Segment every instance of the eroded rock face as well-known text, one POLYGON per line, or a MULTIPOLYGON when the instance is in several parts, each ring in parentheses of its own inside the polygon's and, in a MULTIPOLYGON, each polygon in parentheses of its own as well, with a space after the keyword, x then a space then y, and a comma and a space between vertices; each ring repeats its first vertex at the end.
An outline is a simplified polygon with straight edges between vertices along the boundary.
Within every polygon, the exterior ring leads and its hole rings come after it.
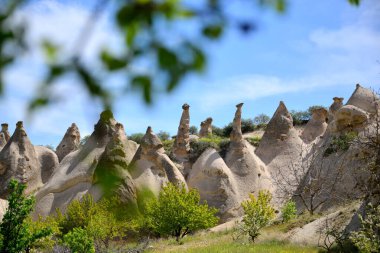
POLYGON ((6 144, 9 140, 10 139, 10 135, 8 129, 8 125, 7 123, 3 123, 2 125, 1 123, 2 130, 1 128, 0 137, 0 152, 1 150, 6 144))
POLYGON ((56 168, 58 167, 59 163, 58 157, 57 156, 55 152, 48 148, 43 146, 35 146, 35 150, 37 154, 38 159, 41 166, 41 175, 42 183, 45 184, 49 179, 53 173, 56 168))
POLYGON ((352 130, 364 127, 368 122, 369 118, 369 116, 367 112, 355 106, 351 105, 345 105, 336 112, 336 114, 335 121, 333 122, 335 125, 334 130, 337 131, 348 130, 352 130))
MULTIPOLYGON (((99 121, 94 127, 94 131, 82 148, 70 153, 63 159, 46 184, 37 192, 36 197, 37 201, 36 206, 36 213, 43 215, 48 215, 55 212, 56 208, 60 208, 63 211, 72 200, 79 199, 85 194, 92 194, 95 200, 100 199, 105 194, 94 179, 94 172, 98 165, 101 159, 103 164, 114 159, 115 164, 120 157, 116 154, 110 157, 111 160, 107 160, 101 156, 104 152, 117 152, 112 148, 118 145, 119 141, 124 142, 124 146, 125 154, 120 156, 129 164, 131 158, 136 151, 137 147, 136 143, 128 141, 124 133, 124 138, 121 134, 123 128, 116 122, 111 111, 105 111, 101 113, 99 121), (107 151, 107 145, 111 142, 110 146, 107 151), (115 141, 112 144, 111 140, 115 141)), ((128 181, 126 178, 125 188, 129 187, 128 181)))
POLYGON ((202 121, 200 126, 201 126, 199 134, 199 137, 206 137, 212 134, 212 123, 213 119, 210 117, 208 118, 204 121, 202 121))
POLYGON ((116 193, 122 202, 137 206, 137 193, 135 185, 128 170, 130 160, 127 151, 126 142, 127 144, 127 137, 123 125, 118 122, 115 126, 115 132, 112 138, 107 145, 104 152, 102 154, 95 170, 93 183, 102 185, 107 188, 106 190, 113 194, 116 193), (106 185, 102 184, 102 179, 105 179, 106 185))
POLYGON ((312 142, 318 137, 323 135, 327 128, 327 124, 326 120, 327 116, 328 113, 326 109, 322 108, 319 108, 312 111, 312 117, 308 122, 305 127, 304 131, 302 133, 301 137, 304 142, 308 144, 312 142))
POLYGON ((202 201, 207 201, 208 205, 219 209, 219 215, 222 221, 226 221, 233 217, 237 217, 240 213, 240 204, 241 198, 239 193, 237 184, 232 173, 219 154, 215 149, 210 148, 203 152, 202 154, 193 165, 188 178, 188 184, 189 188, 194 188, 198 190, 202 201))
POLYGON ((189 145, 190 139, 189 140, 190 131, 189 133, 190 125, 190 119, 189 110, 190 106, 188 104, 184 104, 182 107, 183 110, 179 125, 177 134, 173 147, 173 153, 176 158, 180 161, 183 160, 187 160, 190 149, 190 143, 189 145))
POLYGON ((363 87, 359 84, 357 84, 355 90, 348 101, 346 105, 350 105, 355 106, 360 109, 366 112, 371 113, 376 113, 378 110, 379 97, 372 91, 363 87))
POLYGON ((344 98, 340 97, 334 97, 333 100, 333 102, 329 108, 329 112, 328 119, 329 123, 333 121, 335 117, 335 113, 343 106, 343 102, 344 98))
POLYGON ((41 171, 41 166, 36 152, 32 144, 29 139, 23 126, 23 122, 19 121, 16 126, 15 132, 14 133, 0 153, 0 174, 1 178, 0 183, 0 198, 6 198, 8 191, 7 187, 11 178, 14 178, 22 183, 26 183, 29 185, 24 193, 29 194, 35 191, 42 186, 41 171))
POLYGON ((58 145, 56 149, 56 153, 60 161, 68 154, 78 149, 79 148, 80 140, 80 133, 78 128, 76 124, 72 122, 72 124, 67 130, 64 136, 59 145, 58 145))
POLYGON ((142 139, 141 144, 134 157, 132 160, 130 167, 131 176, 135 180, 138 190, 150 189, 157 197, 162 187, 162 186, 169 182, 179 186, 183 185, 187 187, 186 181, 181 173, 176 166, 165 153, 161 140, 154 134, 151 127, 148 127, 146 133, 142 139))

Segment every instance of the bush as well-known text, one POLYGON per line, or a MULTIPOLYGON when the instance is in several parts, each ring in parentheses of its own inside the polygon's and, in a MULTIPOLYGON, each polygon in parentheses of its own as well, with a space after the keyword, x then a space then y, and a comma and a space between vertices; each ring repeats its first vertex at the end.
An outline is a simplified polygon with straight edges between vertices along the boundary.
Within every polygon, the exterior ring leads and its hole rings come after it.
POLYGON ((357 232, 353 232, 350 238, 354 244, 359 250, 360 252, 367 253, 371 253, 380 252, 380 205, 376 206, 376 207, 370 204, 367 207, 365 220, 362 216, 359 216, 361 223, 361 229, 357 232))
POLYGON ((225 158, 226 155, 230 144, 230 140, 228 139, 222 139, 219 144, 219 153, 222 158, 225 158))
POLYGON ((292 200, 290 200, 286 202, 282 208, 281 212, 282 214, 282 220, 283 222, 287 222, 297 217, 297 211, 295 202, 292 200))
POLYGON ((30 250, 35 242, 52 234, 52 231, 50 227, 39 229, 34 228, 32 231, 32 223, 27 220, 31 211, 32 212, 35 201, 34 196, 24 196, 24 190, 26 189, 26 185, 18 182, 12 178, 8 186, 9 191, 8 202, 8 207, 6 212, 0 225, 0 236, 1 234, 0 252, 17 253, 30 250))
POLYGON ((199 134, 198 133, 198 128, 195 126, 190 126, 189 130, 190 134, 195 135, 199 134))
MULTIPOLYGON (((252 119, 242 119, 241 122, 241 129, 243 134, 245 133, 254 131, 255 127, 252 119)), ((229 137, 231 132, 232 132, 233 127, 233 123, 231 122, 222 129, 222 137, 224 137, 228 138, 229 137)))
POLYGON ((168 140, 162 141, 163 146, 165 150, 165 153, 169 156, 172 152, 172 150, 175 139, 172 139, 168 140))
POLYGON ((72 253, 95 253, 94 243, 92 239, 83 228, 75 228, 74 229, 64 236, 63 241, 65 245, 69 247, 72 253))
POLYGON ((186 235, 197 230, 211 227, 217 224, 218 219, 215 215, 217 211, 215 208, 209 208, 206 203, 200 205, 200 197, 198 192, 194 189, 187 191, 184 185, 177 187, 169 182, 161 191, 157 200, 155 199, 147 204, 146 216, 150 225, 155 232, 165 236, 175 236, 177 241, 178 241, 186 235))
POLYGON ((347 151, 349 148, 352 142, 357 138, 358 134, 355 132, 350 132, 342 134, 340 136, 336 137, 334 136, 329 146, 324 152, 324 157, 326 157, 330 155, 331 154, 341 151, 347 151))
POLYGON ((128 135, 128 139, 134 141, 139 144, 141 144, 141 141, 143 137, 146 134, 140 133, 134 133, 136 134, 131 134, 129 137, 128 135))
POLYGON ((307 111, 301 111, 291 110, 290 113, 293 119, 293 125, 301 125, 305 124, 310 120, 311 116, 311 114, 307 111))
POLYGON ((258 147, 261 140, 261 137, 256 136, 254 137, 250 137, 245 139, 250 143, 250 144, 256 147, 258 147))
POLYGON ((275 210, 270 204, 272 197, 269 191, 263 190, 265 191, 259 191, 257 199, 253 194, 250 194, 250 199, 242 202, 241 205, 244 211, 244 215, 242 221, 242 222, 238 228, 239 232, 243 234, 247 234, 252 242, 254 242, 256 238, 260 235, 260 230, 271 223, 275 216, 275 210))

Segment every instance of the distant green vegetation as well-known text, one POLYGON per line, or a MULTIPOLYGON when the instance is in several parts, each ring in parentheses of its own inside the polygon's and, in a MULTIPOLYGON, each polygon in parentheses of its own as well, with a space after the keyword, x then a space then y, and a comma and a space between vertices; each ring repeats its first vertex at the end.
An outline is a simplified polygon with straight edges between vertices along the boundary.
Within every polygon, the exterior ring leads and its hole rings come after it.
POLYGON ((249 137, 245 139, 253 146, 258 147, 258 146, 260 142, 262 137, 256 136, 252 137, 249 137))

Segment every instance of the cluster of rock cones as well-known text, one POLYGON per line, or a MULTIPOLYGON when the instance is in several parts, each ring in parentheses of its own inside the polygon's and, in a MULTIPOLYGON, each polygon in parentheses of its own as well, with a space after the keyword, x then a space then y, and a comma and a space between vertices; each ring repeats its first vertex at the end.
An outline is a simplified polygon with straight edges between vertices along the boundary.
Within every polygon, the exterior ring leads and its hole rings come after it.
MULTIPOLYGON (((229 146, 223 158, 215 148, 207 148, 194 162, 190 157, 190 105, 184 104, 178 131, 170 157, 166 154, 161 141, 154 133, 151 127, 148 127, 140 145, 128 139, 122 124, 117 122, 110 111, 103 112, 88 140, 81 147, 79 128, 73 123, 68 129, 55 152, 43 146, 35 146, 31 143, 21 122, 17 123, 14 133, 10 136, 7 124, 2 124, 0 135, 0 198, 4 200, 7 196, 7 186, 11 178, 15 178, 21 182, 28 184, 27 194, 34 194, 37 200, 35 213, 41 215, 53 214, 57 208, 64 211, 67 205, 74 199, 79 199, 85 194, 92 194, 96 201, 106 193, 101 184, 103 178, 116 178, 114 192, 119 195, 123 202, 132 205, 137 205, 139 192, 148 190, 157 196, 164 185, 170 182, 182 187, 198 189, 201 199, 207 201, 209 205, 217 208, 222 222, 241 215, 240 203, 252 193, 254 194, 263 189, 270 190, 276 197, 276 186, 272 177, 279 173, 286 173, 290 163, 301 168, 304 160, 310 159, 310 153, 317 151, 315 156, 322 159, 323 151, 334 137, 345 131, 363 132, 373 124, 372 115, 378 112, 378 97, 371 91, 358 85, 347 103, 343 106, 343 98, 336 98, 328 111, 322 108, 314 111, 311 119, 301 133, 294 128, 292 118, 284 103, 280 103, 268 125, 258 147, 255 148, 244 139, 241 128, 242 103, 237 104, 229 146)), ((200 138, 212 133, 212 118, 207 118, 201 125, 200 138)), ((354 190, 348 177, 347 182, 341 190, 346 192, 354 190)), ((339 158, 333 156, 327 169, 334 170, 332 166, 339 158)), ((345 158, 345 166, 354 168, 354 161, 345 158)), ((318 158, 309 164, 318 163, 318 158)))

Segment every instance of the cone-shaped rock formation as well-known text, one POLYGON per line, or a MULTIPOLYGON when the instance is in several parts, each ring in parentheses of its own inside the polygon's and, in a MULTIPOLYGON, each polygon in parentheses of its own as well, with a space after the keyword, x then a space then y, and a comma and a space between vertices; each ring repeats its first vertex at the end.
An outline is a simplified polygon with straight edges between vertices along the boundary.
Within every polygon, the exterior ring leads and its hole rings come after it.
POLYGON ((187 187, 186 182, 183 176, 176 166, 165 153, 162 143, 159 138, 155 135, 150 127, 148 127, 146 133, 142 139, 141 144, 132 161, 130 167, 131 176, 135 181, 136 185, 139 190, 149 189, 153 193, 158 196, 159 192, 164 184, 171 182, 179 186, 183 184, 187 187))
POLYGON ((26 192, 27 194, 33 192, 42 186, 41 171, 41 166, 36 152, 32 144, 29 139, 23 126, 23 122, 19 121, 16 126, 15 132, 14 133, 0 153, 0 173, 2 180, 0 180, 0 197, 5 198, 8 191, 7 187, 11 178, 14 178, 23 183, 27 183, 28 185, 26 192))
POLYGON ((328 121, 331 122, 335 119, 335 113, 343 106, 343 102, 344 98, 338 97, 334 97, 333 100, 333 102, 329 108, 329 112, 328 121))
POLYGON ((115 120, 111 111, 105 111, 101 113, 99 121, 94 127, 94 131, 82 148, 67 155, 62 161, 49 180, 40 191, 36 194, 37 201, 36 208, 36 213, 47 215, 53 212, 58 208, 64 211, 71 200, 81 198, 84 194, 88 193, 92 194, 95 200, 99 199, 103 194, 101 188, 94 183, 94 172, 97 167, 102 155, 105 151, 108 143, 114 138, 118 138, 125 143, 125 162, 129 163, 131 158, 136 151, 137 145, 133 142, 128 141, 126 137, 120 136, 120 128, 115 120))
POLYGON ((72 124, 67 130, 63 138, 60 143, 57 147, 56 149, 56 153, 60 161, 68 154, 78 149, 79 148, 80 140, 80 133, 78 128, 75 123, 72 123, 72 124))
POLYGON ((370 113, 374 113, 378 111, 376 107, 378 106, 377 102, 379 102, 379 99, 374 92, 369 89, 363 87, 359 84, 357 84, 355 90, 349 99, 346 105, 350 105, 355 106, 366 112, 370 113))

